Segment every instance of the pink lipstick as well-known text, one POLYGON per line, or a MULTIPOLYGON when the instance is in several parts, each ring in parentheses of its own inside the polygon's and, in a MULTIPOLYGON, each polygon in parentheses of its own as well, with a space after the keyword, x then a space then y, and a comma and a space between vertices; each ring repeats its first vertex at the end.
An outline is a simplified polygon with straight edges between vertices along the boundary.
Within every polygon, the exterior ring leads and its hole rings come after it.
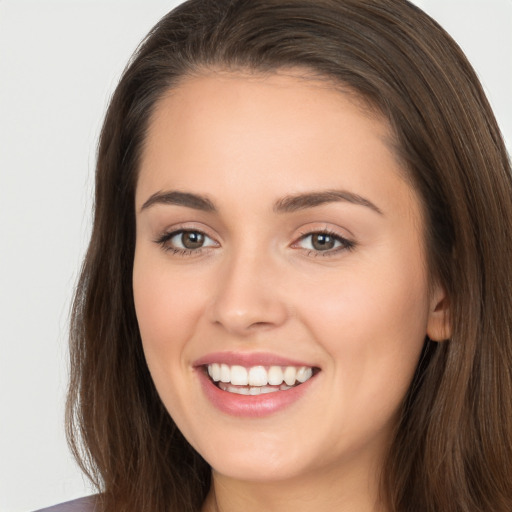
POLYGON ((206 396, 215 407, 225 413, 236 416, 257 417, 269 415, 279 411, 300 400, 314 384, 320 368, 304 362, 266 353, 246 353, 220 352, 204 356, 194 363, 203 390, 206 396))

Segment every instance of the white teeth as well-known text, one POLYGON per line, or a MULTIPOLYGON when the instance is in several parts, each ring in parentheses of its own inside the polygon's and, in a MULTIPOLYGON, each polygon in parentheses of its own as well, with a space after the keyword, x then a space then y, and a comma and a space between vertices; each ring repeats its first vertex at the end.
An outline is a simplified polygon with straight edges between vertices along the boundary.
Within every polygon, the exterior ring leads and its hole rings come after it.
POLYGON ((240 365, 236 365, 230 366, 226 364, 213 363, 208 365, 207 370, 209 375, 214 382, 218 382, 221 389, 242 394, 254 394, 268 393, 279 390, 288 389, 298 383, 304 383, 312 377, 314 368, 305 366, 301 367, 288 366, 284 367, 276 366, 265 367, 260 365, 247 368, 240 365), (232 386, 244 386, 243 391, 239 390, 243 388, 235 388, 232 386), (220 385, 220 383, 232 385, 220 385), (278 388, 269 386, 280 386, 278 388))
POLYGON ((278 366, 271 366, 268 372, 268 384, 273 385, 280 385, 283 381, 284 380, 282 368, 278 366))
POLYGON ((217 383, 220 379, 221 374, 220 369, 220 365, 216 363, 215 363, 208 366, 208 372, 211 378, 217 383))
POLYGON ((266 369, 262 366, 256 366, 250 368, 248 376, 248 384, 252 386, 265 386, 268 382, 268 378, 266 369))
POLYGON ((303 383, 312 377, 312 368, 308 367, 302 367, 298 369, 296 376, 297 381, 303 383))
POLYGON ((285 368, 284 373, 284 380, 288 386, 291 386, 295 384, 297 370, 293 367, 289 366, 285 368))
POLYGON ((249 395, 250 393, 250 388, 246 387, 239 387, 231 386, 225 383, 219 383, 219 385, 220 389, 233 393, 245 395, 249 395))
POLYGON ((231 375, 230 368, 229 366, 225 364, 221 364, 220 367, 220 375, 219 380, 226 383, 231 381, 231 375))
POLYGON ((248 382, 248 373, 247 369, 241 366, 235 365, 231 367, 231 384, 243 386, 247 386, 248 382))
POLYGON ((245 387, 243 386, 239 387, 230 385, 225 383, 219 382, 219 388, 225 391, 232 393, 246 395, 254 395, 265 394, 292 389, 284 384, 278 387, 271 387, 267 386, 259 387, 245 387))

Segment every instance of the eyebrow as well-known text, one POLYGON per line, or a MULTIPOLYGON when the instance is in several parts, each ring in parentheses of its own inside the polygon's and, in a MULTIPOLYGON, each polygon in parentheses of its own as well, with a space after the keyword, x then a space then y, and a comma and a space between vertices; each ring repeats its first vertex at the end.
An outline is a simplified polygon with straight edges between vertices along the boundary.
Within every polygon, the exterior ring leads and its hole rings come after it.
MULTIPOLYGON (((277 213, 290 213, 334 202, 345 202, 369 208, 382 216, 383 214, 382 210, 369 200, 357 194, 343 190, 328 190, 324 191, 311 192, 293 195, 288 195, 280 199, 274 204, 273 211, 277 213)), ((148 200, 142 205, 141 210, 142 211, 156 204, 173 205, 182 206, 206 212, 216 212, 217 210, 213 202, 205 196, 192 193, 176 191, 159 191, 150 196, 148 200)))
POLYGON ((148 200, 142 205, 141 210, 142 211, 156 204, 173 205, 182 206, 208 212, 212 212, 216 211, 214 204, 206 197, 196 194, 177 191, 159 191, 150 196, 148 200))
POLYGON ((306 209, 334 202, 347 202, 369 208, 382 216, 383 214, 382 210, 369 200, 357 194, 343 190, 325 190, 327 191, 311 192, 295 195, 290 195, 278 200, 274 206, 274 211, 278 213, 288 213, 306 209))

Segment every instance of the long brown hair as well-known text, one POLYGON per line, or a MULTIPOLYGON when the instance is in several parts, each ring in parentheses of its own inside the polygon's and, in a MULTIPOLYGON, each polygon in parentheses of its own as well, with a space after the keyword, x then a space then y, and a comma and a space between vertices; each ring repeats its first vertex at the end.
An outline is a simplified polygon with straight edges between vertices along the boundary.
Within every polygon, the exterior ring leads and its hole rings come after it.
POLYGON ((475 73, 454 41, 429 17, 406 0, 189 0, 164 17, 147 36, 127 67, 111 101, 103 127, 98 152, 95 211, 92 236, 76 294, 71 325, 71 378, 67 408, 67 431, 74 454, 100 491, 103 510, 122 512, 199 511, 210 484, 210 468, 181 435, 159 399, 145 363, 133 303, 131 278, 135 241, 134 196, 140 155, 151 114, 162 95, 187 75, 215 68, 269 72, 286 67, 301 67, 352 90, 387 118, 394 132, 396 151, 423 203, 426 220, 426 250, 431 274, 443 284, 449 297, 452 338, 442 343, 427 341, 404 406, 382 479, 383 497, 390 510, 400 512, 504 512, 512 509, 512 179, 509 160, 497 124, 475 73))

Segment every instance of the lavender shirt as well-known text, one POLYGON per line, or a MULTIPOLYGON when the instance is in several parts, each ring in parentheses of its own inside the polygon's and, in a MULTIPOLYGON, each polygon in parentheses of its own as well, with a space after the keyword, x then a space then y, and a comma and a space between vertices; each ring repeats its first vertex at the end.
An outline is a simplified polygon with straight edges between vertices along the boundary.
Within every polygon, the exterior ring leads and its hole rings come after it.
POLYGON ((86 497, 64 503, 47 508, 42 509, 34 512, 95 512, 95 495, 86 497))

